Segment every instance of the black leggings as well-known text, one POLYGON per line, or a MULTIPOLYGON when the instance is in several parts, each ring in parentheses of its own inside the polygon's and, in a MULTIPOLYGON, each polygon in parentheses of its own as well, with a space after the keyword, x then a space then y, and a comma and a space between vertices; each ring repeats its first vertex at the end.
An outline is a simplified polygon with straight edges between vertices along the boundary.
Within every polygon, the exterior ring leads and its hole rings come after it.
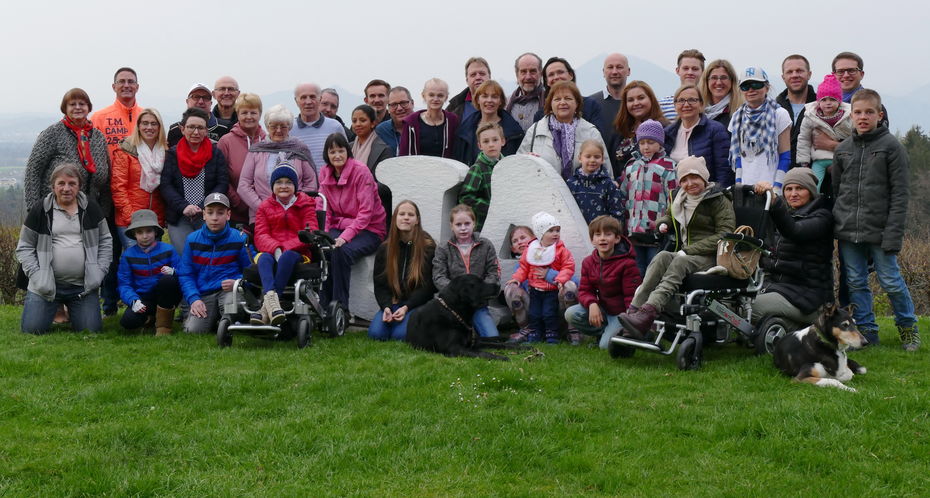
POLYGON ((132 303, 126 303, 127 307, 120 321, 120 325, 125 329, 130 330, 140 328, 145 324, 149 317, 155 314, 157 307, 169 309, 176 307, 182 298, 178 279, 176 275, 161 275, 153 291, 148 294, 140 295, 140 299, 147 308, 145 312, 141 313, 137 313, 132 310, 132 303))

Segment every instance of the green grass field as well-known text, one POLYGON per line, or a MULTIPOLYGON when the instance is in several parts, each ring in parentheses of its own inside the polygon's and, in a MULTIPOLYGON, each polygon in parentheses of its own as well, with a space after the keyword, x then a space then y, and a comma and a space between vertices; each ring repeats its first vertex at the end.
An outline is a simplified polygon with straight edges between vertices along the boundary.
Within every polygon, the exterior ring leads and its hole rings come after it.
POLYGON ((882 346, 853 354, 870 372, 851 381, 858 394, 792 383, 771 367, 771 360, 734 345, 707 349, 702 371, 678 372, 672 358, 640 353, 628 360, 611 360, 605 352, 587 347, 540 346, 544 356, 529 361, 516 354, 509 363, 447 358, 412 350, 404 344, 374 343, 358 332, 336 339, 315 337, 313 347, 299 351, 293 342, 268 342, 237 336, 231 349, 218 349, 212 336, 178 335, 162 338, 120 333, 111 318, 103 335, 59 333, 36 337, 18 333, 20 308, 0 306, 0 438, 0 496, 118 495, 227 496, 799 496, 927 496, 930 492, 930 450, 928 345, 916 354, 903 353, 889 321, 883 322, 882 346))

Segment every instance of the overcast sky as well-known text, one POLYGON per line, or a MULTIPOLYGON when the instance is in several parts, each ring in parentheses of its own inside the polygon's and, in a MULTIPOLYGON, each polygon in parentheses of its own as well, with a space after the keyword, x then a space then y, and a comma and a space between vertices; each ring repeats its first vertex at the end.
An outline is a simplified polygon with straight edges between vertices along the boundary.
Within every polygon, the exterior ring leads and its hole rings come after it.
POLYGON ((0 44, 3 48, 4 77, 0 79, 0 112, 57 112, 62 93, 73 86, 88 90, 98 109, 112 102, 112 72, 125 64, 138 70, 141 86, 139 98, 179 95, 181 101, 192 83, 199 80, 210 86, 222 73, 236 76, 242 89, 264 94, 293 87, 299 81, 315 81, 326 87, 336 85, 360 93, 366 81, 376 76, 419 92, 424 80, 436 76, 448 80, 454 93, 464 87, 463 63, 472 54, 488 58, 494 78, 513 80, 513 58, 524 51, 533 51, 545 58, 557 54, 579 65, 602 53, 620 51, 671 69, 680 50, 698 47, 709 59, 728 58, 737 68, 760 64, 777 80, 783 56, 796 52, 809 56, 817 79, 823 76, 836 52, 850 49, 865 58, 866 86, 902 96, 930 83, 930 7, 922 2, 852 0, 845 3, 804 1, 758 2, 688 1, 540 1, 524 3, 509 1, 293 1, 289 0, 205 2, 166 0, 155 2, 123 2, 90 0, 64 3, 39 0, 6 5, 0 24, 0 44))

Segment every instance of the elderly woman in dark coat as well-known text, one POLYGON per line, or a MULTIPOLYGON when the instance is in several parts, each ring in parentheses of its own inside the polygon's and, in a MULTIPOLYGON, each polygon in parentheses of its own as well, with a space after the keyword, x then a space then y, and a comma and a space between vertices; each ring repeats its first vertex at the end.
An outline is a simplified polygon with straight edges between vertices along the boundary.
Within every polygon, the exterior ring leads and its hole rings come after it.
MULTIPOLYGON (((752 310, 752 321, 756 323, 767 315, 781 316, 800 325, 813 323, 819 307, 833 300, 833 217, 825 198, 818 195, 816 178, 809 168, 794 168, 784 176, 783 195, 776 198, 770 210, 770 215, 776 228, 773 257, 762 260, 763 266, 767 273, 764 288, 755 301, 752 310)), ((760 182, 754 186, 757 193, 762 193, 773 188, 770 183, 760 182)))

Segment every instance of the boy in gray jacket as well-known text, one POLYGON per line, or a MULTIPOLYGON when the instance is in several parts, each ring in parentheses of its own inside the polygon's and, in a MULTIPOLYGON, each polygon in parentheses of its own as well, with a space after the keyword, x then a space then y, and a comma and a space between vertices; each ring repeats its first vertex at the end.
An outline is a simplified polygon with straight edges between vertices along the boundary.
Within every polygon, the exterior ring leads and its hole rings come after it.
POLYGON ((855 305, 854 316, 859 328, 870 344, 878 345, 878 329, 872 307, 873 297, 868 284, 868 265, 871 257, 880 285, 888 295, 903 347, 907 351, 917 351, 920 341, 913 302, 897 263, 896 257, 902 246, 909 192, 908 179, 909 173, 907 153, 901 143, 880 122, 883 116, 881 98, 877 92, 863 88, 852 97, 852 118, 855 129, 853 136, 843 141, 835 150, 832 174, 832 183, 835 199, 833 210, 835 221, 834 233, 838 241, 846 276, 851 303, 855 305))

